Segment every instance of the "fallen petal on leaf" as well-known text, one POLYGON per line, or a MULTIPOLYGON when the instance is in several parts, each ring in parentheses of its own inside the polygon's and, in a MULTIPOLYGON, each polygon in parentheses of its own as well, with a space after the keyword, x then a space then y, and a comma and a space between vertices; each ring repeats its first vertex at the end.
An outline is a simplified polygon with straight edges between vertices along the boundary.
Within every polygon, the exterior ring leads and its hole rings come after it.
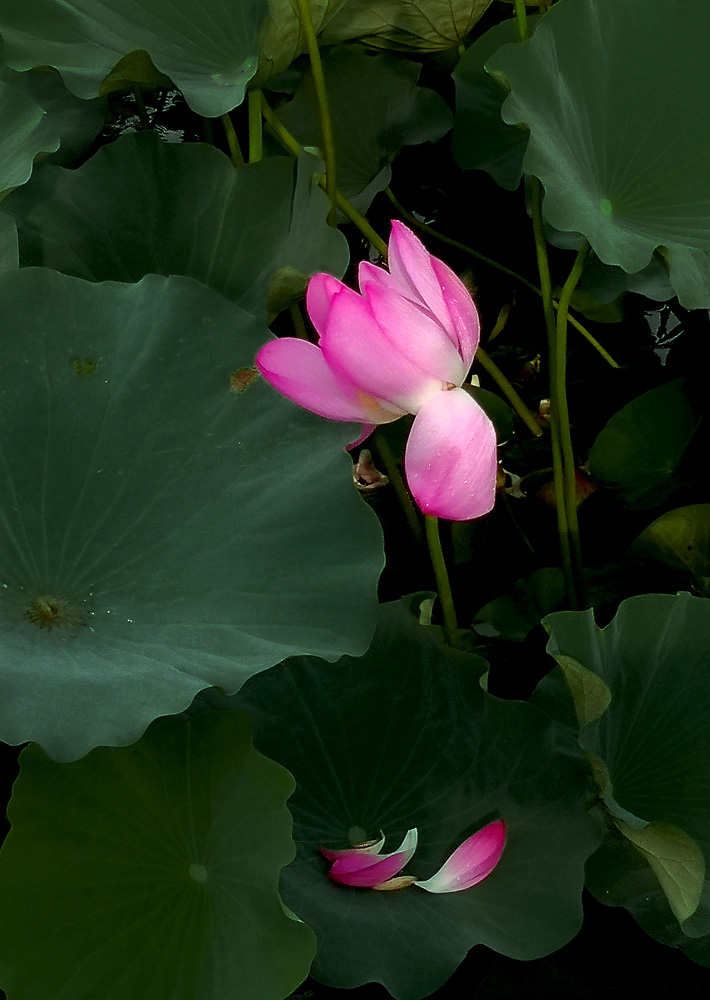
POLYGON ((398 851, 385 855, 368 853, 368 849, 354 848, 341 854, 335 861, 329 870, 328 875, 332 880, 341 884, 358 887, 371 888, 387 881, 397 874, 408 862, 416 850, 418 834, 414 827, 407 832, 398 851))
POLYGON ((414 882, 417 886, 433 893, 455 892, 467 889, 479 883, 489 876, 499 862, 505 845, 506 827, 504 820, 497 820, 482 828, 462 843, 452 854, 437 873, 427 880, 414 882))

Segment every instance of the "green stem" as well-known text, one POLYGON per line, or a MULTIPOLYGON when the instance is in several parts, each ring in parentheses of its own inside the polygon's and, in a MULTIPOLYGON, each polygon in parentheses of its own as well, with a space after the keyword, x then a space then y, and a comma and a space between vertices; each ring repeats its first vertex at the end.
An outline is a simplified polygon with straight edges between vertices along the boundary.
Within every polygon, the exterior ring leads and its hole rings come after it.
POLYGON ((309 339, 308 332, 301 311, 300 306, 298 302, 294 302, 289 305, 289 311, 294 328, 295 336, 300 339, 307 340, 309 339))
POLYGON ((235 168, 244 167, 245 161, 229 114, 223 114, 221 118, 224 128, 230 152, 230 157, 235 168))
POLYGON ((134 84, 132 90, 136 104, 136 107, 139 120, 142 129, 150 130, 151 126, 150 118, 148 114, 140 87, 138 84, 134 84))
MULTIPOLYGON (((373 248, 386 260, 388 251, 387 245, 376 232, 367 220, 340 191, 336 191, 336 204, 342 211, 356 226, 365 237, 373 248)), ((319 183, 321 187, 324 187, 325 181, 320 178, 319 183)))
POLYGON ((440 539, 438 518, 430 515, 425 515, 425 531, 431 559, 436 581, 439 599, 441 603, 443 619, 443 631, 447 644, 452 647, 456 647, 458 628, 456 616, 450 584, 440 539))
POLYGON ((519 41, 525 41, 529 36, 529 30, 527 20, 525 0, 515 0, 515 14, 517 25, 519 41))
POLYGON ((273 134, 289 153, 295 157, 299 156, 301 148, 298 142, 291 134, 281 123, 276 115, 269 105, 262 91, 261 96, 261 110, 264 118, 273 134))
POLYGON ((262 157, 262 94, 260 89, 248 90, 248 122, 249 144, 249 163, 259 162, 262 157))
POLYGON ((561 432, 560 439, 562 451, 564 491, 569 533, 572 555, 572 566, 576 576, 576 589, 580 607, 586 607, 582 569, 582 559, 577 510, 576 483, 576 466, 570 432, 570 425, 566 389, 567 317, 567 311, 571 297, 581 275, 586 257, 590 249, 589 243, 585 240, 578 253, 568 278, 563 287, 560 297, 560 307, 557 315, 554 368, 554 395, 558 400, 558 409, 561 432))
POLYGON ((337 226, 336 179, 336 166, 334 137, 321 59, 308 0, 296 0, 300 22, 306 37, 317 101, 321 129, 322 149, 326 172, 326 189, 331 205, 328 221, 331 226, 337 226))
POLYGON ((509 381, 483 348, 479 346, 476 352, 475 359, 495 382, 506 397, 517 414, 534 436, 538 437, 543 434, 543 430, 532 413, 509 381))
MULTIPOLYGON (((387 258, 387 245, 376 232, 367 220, 351 203, 344 195, 336 189, 336 203, 338 207, 356 226, 383 258, 387 258)), ((291 155, 298 157, 300 153, 301 147, 295 138, 281 123, 262 95, 262 112, 267 125, 278 140, 291 155)), ((318 179, 319 187, 325 189, 328 177, 322 177, 318 179)))
MULTIPOLYGON (((543 296, 541 289, 523 276, 465 244, 443 234, 424 223, 421 222, 404 208, 388 187, 385 193, 399 213, 413 225, 426 232, 432 237, 453 247, 479 260, 483 263, 509 276, 539 296, 543 296)), ((601 344, 594 337, 576 318, 570 315, 568 322, 581 333, 590 344, 605 360, 611 367, 619 368, 620 366, 601 344)), ((558 304, 553 298, 553 308, 558 309, 558 304)))
POLYGON ((579 582, 581 578, 581 563, 575 564, 575 554, 572 546, 567 498, 564 454, 570 455, 572 449, 566 403, 565 368, 565 357, 560 357, 555 319, 552 303, 552 289, 542 221, 542 184, 536 176, 531 178, 531 197, 532 217, 539 274, 543 300, 543 307, 548 338, 548 350, 550 373, 551 417, 550 421, 554 487, 563 574, 570 604, 573 609, 578 609, 580 604, 579 582), (570 439, 562 447, 564 438, 570 439))
POLYGON ((386 473, 395 491, 410 528, 417 542, 421 544, 424 541, 420 522, 416 509, 385 436, 378 427, 373 434, 373 443, 386 473))

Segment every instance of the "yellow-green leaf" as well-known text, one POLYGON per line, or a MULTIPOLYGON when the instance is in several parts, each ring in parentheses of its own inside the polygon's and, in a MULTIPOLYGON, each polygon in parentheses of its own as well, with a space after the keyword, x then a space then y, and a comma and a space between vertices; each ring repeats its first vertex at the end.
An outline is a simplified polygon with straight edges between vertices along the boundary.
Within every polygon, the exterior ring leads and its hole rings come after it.
POLYGON ((705 860, 697 843, 681 829, 673 825, 657 822, 650 823, 642 830, 633 829, 621 820, 615 819, 616 824, 622 833, 643 855, 656 875, 676 917, 682 923, 692 916, 699 904, 705 877, 705 860))
POLYGON ((558 654, 555 658, 560 666, 573 699, 580 728, 585 725, 599 718, 607 709, 611 701, 611 693, 608 687, 600 677, 569 656, 558 654))

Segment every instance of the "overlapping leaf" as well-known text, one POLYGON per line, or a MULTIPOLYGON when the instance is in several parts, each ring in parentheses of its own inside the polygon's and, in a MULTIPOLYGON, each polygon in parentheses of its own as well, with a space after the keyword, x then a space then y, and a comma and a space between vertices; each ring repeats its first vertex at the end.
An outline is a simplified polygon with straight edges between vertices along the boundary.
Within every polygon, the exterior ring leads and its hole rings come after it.
MULTIPOLYGON (((462 169, 484 169, 504 188, 515 191, 522 177, 522 162, 528 139, 528 130, 508 124, 501 119, 501 109, 508 92, 484 70, 485 62, 503 45, 517 40, 517 25, 513 18, 496 25, 475 41, 464 53, 453 74, 456 87, 456 109, 452 140, 452 154, 462 169)), ((528 22, 532 30, 539 19, 531 17, 528 22)))
MULTIPOLYGON (((456 48, 485 12, 492 0, 416 0, 406 3, 396 0, 309 0, 310 14, 314 29, 322 45, 361 39, 373 47, 426 51, 456 48)), ((262 84, 272 76, 281 72, 300 54, 307 49, 306 35, 300 24, 297 6, 289 0, 269 0, 269 14, 262 33, 257 83, 262 84)))
POLYGON ((368 654, 358 659, 345 657, 331 667, 314 658, 294 658, 250 681, 233 700, 256 719, 255 746, 293 772, 298 787, 290 802, 298 852, 295 862, 283 872, 282 890, 286 904, 313 928, 319 940, 313 975, 327 984, 348 988, 373 980, 384 984, 394 997, 406 1000, 427 996, 448 978, 472 946, 479 943, 524 960, 553 952, 575 934, 581 922, 581 889, 583 861, 598 843, 598 834, 581 807, 586 784, 583 767, 555 751, 550 726, 541 712, 522 702, 503 702, 485 695, 477 681, 486 661, 442 647, 403 604, 382 605, 379 626, 368 654), (328 864, 317 849, 321 844, 335 849, 385 833, 387 851, 396 848, 408 828, 418 827, 419 845, 406 871, 426 880, 466 837, 497 816, 507 821, 507 840, 502 859, 492 875, 479 885, 458 893, 432 895, 412 886, 399 892, 379 892, 337 885, 327 878, 328 864))
POLYGON ((619 490, 622 498, 629 506, 641 508, 659 505, 682 485, 681 462, 702 420, 702 416, 690 393, 685 379, 675 379, 652 389, 633 399, 612 416, 595 440, 591 450, 589 464, 591 476, 597 482, 619 490))
POLYGON ((666 0, 561 0, 545 15, 532 38, 524 43, 506 46, 489 59, 486 68, 505 77, 513 91, 503 106, 503 118, 508 124, 523 123, 531 130, 523 170, 541 178, 545 188, 544 215, 558 230, 583 233, 604 264, 616 264, 635 274, 647 265, 656 247, 663 247, 670 266, 670 280, 682 304, 690 308, 710 306, 710 200, 706 179, 710 168, 710 106, 704 96, 710 86, 710 65, 696 39, 710 29, 710 10, 704 0, 678 0, 670 17, 666 0))
POLYGON ((3 496, 0 529, 0 738, 10 743, 35 740, 57 759, 72 760, 99 744, 122 745, 137 739, 154 717, 182 710, 202 687, 215 684, 234 692, 248 676, 296 652, 308 651, 331 658, 366 649, 374 627, 375 585, 382 563, 381 535, 374 516, 356 494, 343 444, 352 439, 353 427, 323 421, 283 400, 255 378, 252 359, 268 331, 238 307, 189 278, 148 276, 136 285, 92 284, 44 269, 21 269, 0 279, 4 375, 0 399, 0 487, 3 496))
POLYGON ((476 24, 490 4, 491 0, 413 0, 405 4, 398 0, 347 0, 332 6, 324 20, 321 32, 321 41, 325 44, 353 39, 361 39, 376 47, 398 49, 406 51, 433 51, 457 47, 476 24))
POLYGON ((127 6, 122 0, 77 0, 70 5, 54 0, 35 0, 30 4, 19 5, 12 0, 0 0, 0 31, 5 42, 4 55, 7 64, 19 71, 44 64, 58 68, 71 92, 82 98, 97 97, 102 80, 122 57, 137 50, 147 50, 157 68, 175 81, 196 113, 214 117, 229 111, 242 102, 245 87, 257 69, 259 31, 267 10, 265 0, 237 0, 227 5, 218 0, 204 0, 197 5, 193 0, 140 0, 127 6))
POLYGON ((666 564, 670 568, 690 577, 702 596, 707 597, 710 592, 710 504, 693 504, 666 512, 645 529, 636 539, 629 551, 638 558, 666 564))
POLYGON ((699 937, 710 932, 710 891, 704 870, 710 855, 710 761, 707 720, 710 715, 710 688, 707 682, 707 651, 710 640, 710 601, 684 594, 636 596, 623 602, 611 624, 601 630, 595 626, 592 612, 558 612, 544 619, 551 636, 548 649, 567 673, 569 662, 608 688, 609 696, 592 715, 580 715, 580 744, 590 757, 603 800, 618 829, 612 830, 600 854, 601 863, 590 861, 591 883, 600 899, 628 907, 649 931, 668 943, 679 943, 679 920, 686 936, 699 937), (626 831, 625 844, 617 835, 626 831))
MULTIPOLYGON (((284 294, 301 294, 311 273, 324 269, 340 277, 348 263, 346 238, 326 225, 327 198, 311 179, 318 161, 304 154, 298 165, 291 157, 275 157, 235 170, 227 156, 203 144, 172 145, 161 141, 152 133, 128 134, 104 147, 77 171, 45 166, 25 196, 8 198, 2 208, 16 218, 20 233, 21 260, 24 264, 41 265, 91 280, 136 281, 148 273, 184 274, 198 279, 258 315, 266 315, 266 301, 284 268, 291 282, 284 294)), ((273 311, 285 303, 276 299, 273 311)))
POLYGON ((146 996, 179 1000, 229 1000, 237 995, 256 1000, 281 1000, 305 978, 316 946, 311 930, 285 915, 278 893, 279 870, 294 857, 290 817, 285 802, 295 784, 286 770, 255 751, 251 743, 251 722, 240 713, 205 712, 190 719, 182 717, 156 720, 140 742, 129 748, 96 750, 79 763, 55 764, 35 745, 24 750, 10 808, 12 831, 0 854, 0 982, 10 996, 31 1000, 132 1000, 146 996))
MULTIPOLYGON (((330 51, 323 59, 323 69, 333 125, 339 187, 364 213, 377 192, 388 186, 391 176, 390 163, 403 146, 439 140, 451 125, 451 115, 443 99, 432 90, 418 86, 420 66, 387 53, 369 54, 357 47, 341 46, 330 51)), ((318 107, 313 80, 310 73, 280 116, 284 124, 304 145, 319 147, 322 143, 318 107)))
POLYGON ((0 80, 0 192, 25 183, 31 175, 35 156, 42 151, 56 151, 60 142, 57 130, 52 122, 37 103, 15 86, 0 80))
POLYGON ((72 166, 77 157, 85 153, 100 131, 105 119, 107 107, 105 99, 82 100, 72 95, 64 85, 58 72, 47 67, 24 73, 19 73, 0 65, 0 79, 25 95, 37 104, 45 113, 45 127, 59 136, 61 146, 54 152, 43 152, 42 161, 72 166))

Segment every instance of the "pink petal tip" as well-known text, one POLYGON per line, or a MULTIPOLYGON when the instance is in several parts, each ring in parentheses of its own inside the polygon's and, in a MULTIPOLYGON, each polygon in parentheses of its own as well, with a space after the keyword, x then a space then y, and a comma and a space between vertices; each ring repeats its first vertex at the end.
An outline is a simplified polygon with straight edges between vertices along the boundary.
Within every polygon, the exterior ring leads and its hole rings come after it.
POLYGON ((501 819, 488 824, 463 842, 452 854, 437 873, 427 880, 413 883, 417 886, 433 893, 458 892, 469 888, 479 883, 488 877, 498 864, 505 845, 506 833, 506 822, 501 819))

